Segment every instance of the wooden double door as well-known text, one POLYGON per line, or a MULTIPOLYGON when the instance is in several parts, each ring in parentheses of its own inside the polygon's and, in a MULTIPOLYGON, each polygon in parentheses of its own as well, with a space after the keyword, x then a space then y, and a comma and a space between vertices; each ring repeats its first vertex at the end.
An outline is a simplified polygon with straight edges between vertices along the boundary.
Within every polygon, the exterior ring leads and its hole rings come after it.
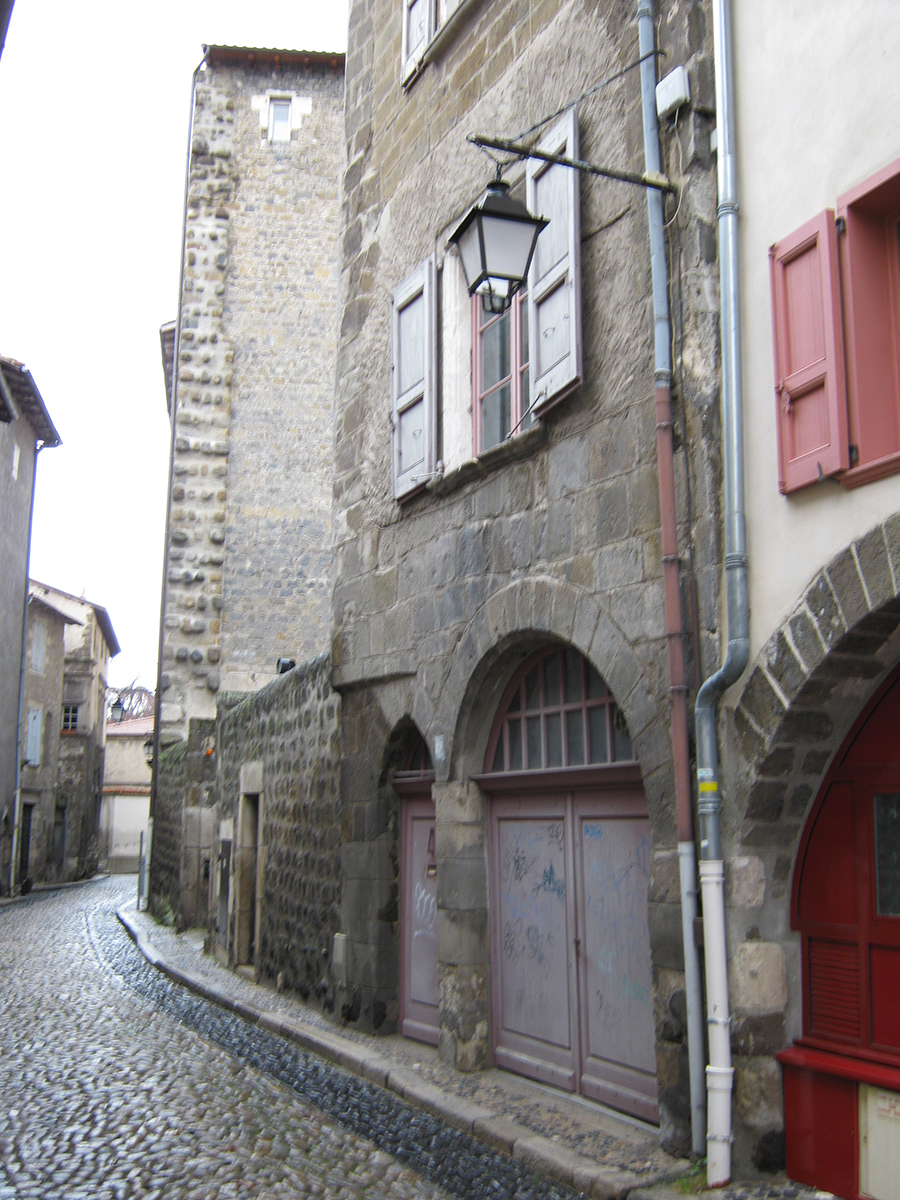
POLYGON ((658 1120, 655 1043, 647 903, 650 856, 650 830, 642 787, 628 784, 610 789, 509 792, 490 801, 490 860, 495 1064, 590 1098, 653 1122, 658 1120))

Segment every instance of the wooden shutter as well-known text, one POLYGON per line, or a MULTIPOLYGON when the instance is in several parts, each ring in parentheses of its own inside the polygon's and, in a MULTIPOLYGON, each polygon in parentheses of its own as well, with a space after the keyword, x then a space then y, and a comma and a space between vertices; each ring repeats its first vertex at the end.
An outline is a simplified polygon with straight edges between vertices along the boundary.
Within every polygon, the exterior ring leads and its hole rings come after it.
POLYGON ((402 77, 405 82, 415 71, 426 47, 434 35, 434 23, 433 16, 435 0, 402 0, 403 27, 402 32, 402 77))
MULTIPOLYGON (((580 173, 575 169, 530 158, 527 175, 527 202, 530 212, 548 219, 550 223, 539 236, 529 275, 529 342, 531 358, 531 391, 534 398, 533 411, 537 414, 544 412, 580 384, 582 375, 580 251, 580 173)), ((579 153, 577 111, 572 107, 539 144, 539 150, 577 159, 579 153)))
POLYGON ((789 493, 849 467, 847 409, 837 239, 833 210, 827 210, 770 249, 780 492, 789 493))
POLYGON ((29 708, 27 722, 25 759, 28 765, 38 767, 41 763, 41 748, 43 728, 43 714, 41 709, 29 708))
POLYGON ((431 256, 395 291, 392 318, 392 344, 393 352, 392 375, 392 451, 394 496, 400 498, 422 487, 434 473, 436 457, 435 381, 436 310, 435 299, 435 262, 431 256))

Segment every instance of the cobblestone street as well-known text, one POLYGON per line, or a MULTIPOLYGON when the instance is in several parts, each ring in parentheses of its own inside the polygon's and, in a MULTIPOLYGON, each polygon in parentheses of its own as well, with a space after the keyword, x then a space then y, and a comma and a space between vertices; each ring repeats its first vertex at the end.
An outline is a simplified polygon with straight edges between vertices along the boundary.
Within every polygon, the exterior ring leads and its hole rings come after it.
POLYGON ((540 1186, 520 1171, 503 1179, 505 1163, 489 1153, 475 1161, 462 1137, 369 1086, 298 1052, 294 1056, 276 1040, 162 979, 145 964, 114 916, 115 906, 132 895, 134 880, 121 877, 32 897, 0 910, 0 1002, 4 1016, 0 1038, 0 1200, 71 1200, 128 1197, 205 1198, 305 1196, 395 1198, 415 1197, 565 1195, 567 1190, 540 1186), (465 1170, 469 1177, 448 1191, 394 1158, 390 1148, 446 1171, 465 1170), (319 1092, 327 1108, 346 1116, 341 1124, 296 1093, 302 1088, 307 1095, 319 1092), (371 1130, 381 1147, 346 1125, 371 1130))

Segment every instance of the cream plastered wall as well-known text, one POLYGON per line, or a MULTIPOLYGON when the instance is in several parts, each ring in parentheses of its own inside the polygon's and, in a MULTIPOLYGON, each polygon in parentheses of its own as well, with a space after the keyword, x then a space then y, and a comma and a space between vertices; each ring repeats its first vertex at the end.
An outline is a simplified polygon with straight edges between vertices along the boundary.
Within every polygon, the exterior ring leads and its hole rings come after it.
POLYGON ((896 0, 826 0, 817 4, 785 3, 781 0, 733 3, 742 293, 744 423, 751 610, 751 663, 776 628, 792 610, 806 585, 833 555, 900 508, 900 474, 850 491, 831 480, 785 497, 778 492, 776 419, 768 252, 770 245, 836 202, 839 195, 900 156, 900 21, 896 0))

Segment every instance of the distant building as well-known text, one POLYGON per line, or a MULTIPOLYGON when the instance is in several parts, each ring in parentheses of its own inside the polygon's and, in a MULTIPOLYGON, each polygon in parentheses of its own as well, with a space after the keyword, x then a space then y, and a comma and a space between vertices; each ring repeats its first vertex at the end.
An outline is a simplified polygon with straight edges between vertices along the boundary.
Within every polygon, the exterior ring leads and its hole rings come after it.
MULTIPOLYGON (((339 197, 343 114, 343 55, 209 46, 195 81, 178 321, 160 331, 167 398, 173 428, 158 690, 158 736, 161 747, 193 742, 204 755, 222 692, 255 692, 275 677, 278 658, 307 659, 328 642, 330 622, 331 424, 336 338, 339 197)), ((205 920, 214 817, 211 762, 197 760, 200 773, 190 786, 159 780, 154 795, 152 891, 166 896, 187 920, 205 920)))
POLYGON ((107 737, 100 821, 99 855, 101 866, 113 873, 137 872, 142 849, 142 834, 146 844, 151 786, 151 767, 148 758, 148 748, 152 757, 154 718, 150 716, 108 722, 106 728, 107 737))
POLYGON ((24 750, 25 730, 20 726, 23 676, 23 656, 31 526, 38 451, 62 444, 29 369, 17 361, 0 356, 0 563, 4 564, 0 577, 0 893, 8 892, 17 879, 16 844, 19 809, 18 798, 20 749, 24 750))
POLYGON ((39 880, 68 880, 85 877, 96 871, 99 860, 99 824, 104 766, 108 659, 119 653, 120 648, 106 608, 33 580, 29 587, 29 614, 23 696, 23 734, 20 817, 17 856, 17 877, 39 880))

